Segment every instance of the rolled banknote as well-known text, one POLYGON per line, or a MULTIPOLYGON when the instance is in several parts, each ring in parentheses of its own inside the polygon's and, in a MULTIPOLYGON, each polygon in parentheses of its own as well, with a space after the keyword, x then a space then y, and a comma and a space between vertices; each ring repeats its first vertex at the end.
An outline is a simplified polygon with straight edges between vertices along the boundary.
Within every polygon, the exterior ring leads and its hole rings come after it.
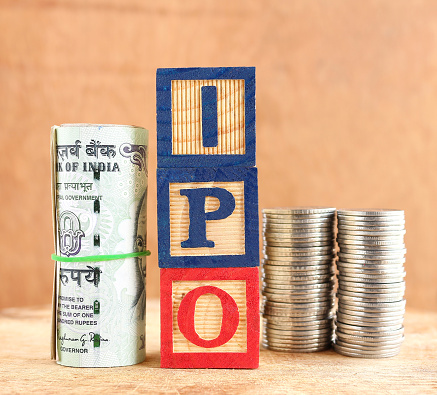
POLYGON ((145 314, 146 292, 145 286, 146 268, 146 206, 148 179, 147 172, 148 130, 132 126, 110 125, 68 124, 52 128, 52 187, 55 248, 54 313, 52 348, 52 357, 57 356, 58 364, 77 367, 105 367, 131 365, 142 362, 145 358, 145 314))

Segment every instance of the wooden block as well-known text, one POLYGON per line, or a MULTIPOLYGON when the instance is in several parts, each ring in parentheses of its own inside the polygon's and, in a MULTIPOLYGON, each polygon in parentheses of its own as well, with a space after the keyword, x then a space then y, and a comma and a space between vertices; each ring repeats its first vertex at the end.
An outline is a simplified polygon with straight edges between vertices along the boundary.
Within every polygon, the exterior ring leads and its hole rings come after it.
POLYGON ((255 67, 221 67, 215 68, 157 69, 157 109, 158 167, 208 167, 231 166, 255 166, 255 67))
POLYGON ((257 368, 259 364, 259 281, 258 268, 200 268, 195 269, 161 269, 161 367, 166 368, 257 368))
POLYGON ((228 267, 251 267, 259 265, 259 237, 257 168, 236 167, 202 168, 157 169, 158 211, 158 252, 159 266, 163 268, 228 267))

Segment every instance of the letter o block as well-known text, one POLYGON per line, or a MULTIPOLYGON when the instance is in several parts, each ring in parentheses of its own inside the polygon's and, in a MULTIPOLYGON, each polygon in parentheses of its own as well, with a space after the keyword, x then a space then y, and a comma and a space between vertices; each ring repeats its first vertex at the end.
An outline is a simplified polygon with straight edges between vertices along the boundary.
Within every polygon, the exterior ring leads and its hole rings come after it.
POLYGON ((250 268, 235 268, 231 271, 225 268, 193 269, 161 269, 161 367, 166 368, 257 368, 259 364, 259 290, 258 267, 250 268))

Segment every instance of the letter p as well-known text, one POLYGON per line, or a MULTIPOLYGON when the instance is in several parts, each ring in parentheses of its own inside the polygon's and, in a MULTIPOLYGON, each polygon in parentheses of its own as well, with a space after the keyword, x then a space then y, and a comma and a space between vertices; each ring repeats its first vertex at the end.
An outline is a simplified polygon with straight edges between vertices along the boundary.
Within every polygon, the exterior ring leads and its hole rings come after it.
POLYGON ((195 189, 180 189, 180 195, 187 196, 189 203, 189 216, 190 220, 189 229, 189 238, 181 243, 181 248, 192 248, 207 247, 212 248, 216 245, 213 241, 207 240, 206 233, 206 221, 213 220, 219 220, 224 219, 231 215, 235 208, 235 198, 230 192, 223 188, 199 188, 195 189), (205 204, 207 196, 218 198, 220 204, 217 210, 209 212, 205 212, 205 204))

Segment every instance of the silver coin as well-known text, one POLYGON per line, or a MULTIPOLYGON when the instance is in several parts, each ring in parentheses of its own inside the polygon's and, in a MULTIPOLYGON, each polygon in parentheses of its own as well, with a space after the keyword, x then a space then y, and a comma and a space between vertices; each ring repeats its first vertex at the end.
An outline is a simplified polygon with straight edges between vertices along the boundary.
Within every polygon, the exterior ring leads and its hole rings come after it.
POLYGON ((297 243, 295 242, 276 240, 271 239, 267 240, 263 238, 264 245, 266 246, 275 247, 298 248, 305 248, 322 247, 331 246, 331 249, 334 244, 331 240, 326 241, 319 241, 299 242, 297 243))
POLYGON ((399 299, 394 300, 402 300, 405 292, 405 286, 401 286, 397 288, 375 288, 369 289, 350 286, 345 286, 340 283, 337 289, 337 294, 344 296, 352 296, 352 297, 372 299, 381 297, 382 298, 391 298, 391 299, 399 297, 399 299))
POLYGON ((346 226, 351 227, 360 227, 369 229, 369 230, 377 228, 391 228, 396 229, 401 228, 405 228, 405 220, 399 219, 387 219, 375 217, 372 218, 372 221, 367 220, 363 221, 350 217, 338 217, 338 228, 346 226))
POLYGON ((336 336, 335 342, 339 341, 351 344, 354 344, 358 346, 365 346, 376 347, 380 346, 382 347, 390 345, 394 346, 398 345, 399 347, 403 342, 405 337, 402 335, 396 338, 390 339, 386 339, 381 341, 380 339, 373 340, 368 337, 361 339, 355 336, 353 338, 341 336, 340 337, 336 336))
POLYGON ((390 284, 398 282, 405 282, 405 270, 394 271, 390 273, 371 270, 369 270, 362 272, 353 271, 349 269, 343 270, 340 268, 338 268, 338 272, 337 279, 341 281, 346 281, 358 283, 361 283, 362 285, 371 283, 376 284, 380 283, 383 284, 390 284))
POLYGON ((392 254, 396 254, 400 251, 403 251, 405 248, 405 244, 401 243, 391 244, 376 244, 375 242, 367 241, 363 242, 354 240, 349 242, 344 239, 337 239, 337 241, 340 251, 349 250, 358 251, 359 254, 363 253, 376 254, 380 252, 389 252, 392 254))
POLYGON ((290 311, 303 312, 307 311, 307 312, 323 310, 331 310, 334 306, 334 300, 327 300, 326 302, 314 303, 285 302, 282 302, 269 300, 263 303, 262 309, 265 311, 271 308, 275 309, 275 310, 279 309, 281 312, 290 311))
POLYGON ((324 345, 317 347, 315 347, 307 348, 303 350, 290 347, 288 347, 290 348, 277 346, 262 342, 263 347, 272 351, 278 352, 299 353, 303 353, 318 352, 326 350, 330 348, 331 348, 331 343, 328 345, 324 345))
POLYGON ((405 271, 404 265, 366 265, 362 266, 354 264, 346 264, 341 261, 339 265, 337 261, 337 268, 340 276, 347 276, 355 278, 365 277, 370 278, 385 278, 389 279, 403 276, 405 271))
POLYGON ((323 247, 303 248, 272 247, 265 245, 264 250, 265 255, 274 257, 283 256, 307 257, 314 256, 325 256, 334 253, 332 246, 323 247))
MULTIPOLYGON (((402 327, 396 330, 382 331, 384 330, 369 331, 371 330, 350 329, 344 325, 340 325, 342 326, 337 326, 336 333, 338 333, 338 332, 347 334, 360 336, 379 337, 388 337, 392 336, 403 335, 404 333, 404 328, 402 327)), ((361 327, 364 328, 366 327, 361 327)))
POLYGON ((327 227, 323 227, 313 226, 305 228, 296 228, 287 224, 281 224, 281 227, 270 225, 265 224, 262 228, 263 234, 278 235, 278 237, 285 236, 298 238, 321 237, 330 237, 334 235, 335 229, 333 225, 327 227))
POLYGON ((402 242, 404 238, 405 231, 399 232, 395 234, 390 234, 382 232, 381 234, 376 234, 375 232, 371 232, 368 234, 354 234, 350 232, 344 232, 338 231, 337 238, 341 240, 350 241, 372 241, 376 242, 389 241, 402 242))
POLYGON ((263 214, 321 214, 325 213, 330 214, 335 214, 336 208, 329 207, 315 206, 298 206, 300 207, 282 208, 266 208, 262 210, 263 214))
POLYGON ((298 312, 326 310, 332 310, 334 306, 333 300, 328 300, 324 302, 316 303, 297 303, 279 302, 272 300, 267 301, 269 302, 264 303, 260 310, 264 311, 267 314, 271 314, 266 312, 270 309, 279 309, 281 313, 289 311, 294 312, 298 312))
POLYGON ((393 320, 400 320, 404 318, 405 309, 401 309, 397 311, 390 311, 386 312, 382 311, 370 311, 354 310, 352 306, 339 305, 338 308, 337 313, 346 314, 358 320, 361 319, 369 321, 376 320, 386 321, 393 320))
POLYGON ((270 320, 271 321, 287 323, 295 323, 300 322, 302 323, 307 322, 309 323, 316 322, 328 319, 333 319, 334 315, 333 309, 331 312, 326 313, 316 314, 300 315, 292 317, 286 316, 280 316, 272 315, 261 311, 263 318, 270 320))
POLYGON ((265 338, 271 338, 277 340, 293 340, 303 342, 313 341, 317 339, 324 339, 328 337, 332 338, 333 334, 333 327, 318 328, 313 330, 300 329, 302 330, 288 330, 268 328, 264 327, 262 333, 265 338))
POLYGON ((304 233, 309 235, 313 234, 324 233, 334 233, 336 229, 333 222, 323 222, 319 224, 312 223, 308 224, 300 224, 277 222, 268 221, 264 221, 262 226, 262 230, 266 232, 279 233, 283 233, 291 235, 304 233))
POLYGON ((300 279, 313 278, 332 277, 335 273, 332 267, 326 267, 326 269, 305 270, 293 271, 284 271, 282 272, 278 271, 266 270, 262 269, 261 273, 264 278, 275 277, 287 279, 295 278, 297 282, 300 279))
MULTIPOLYGON (((320 296, 308 295, 301 296, 299 295, 273 295, 273 297, 264 295, 262 295, 262 301, 266 301, 282 303, 322 303, 330 301, 334 301, 335 296, 333 291, 327 292, 320 296)), ((261 292, 264 294, 264 291, 261 292)))
POLYGON ((339 339, 335 339, 335 343, 339 345, 348 348, 355 349, 358 351, 386 351, 393 350, 400 347, 402 343, 403 342, 391 343, 387 344, 383 343, 375 344, 367 344, 365 345, 361 343, 357 344, 353 342, 349 342, 339 339))
POLYGON ((405 224, 397 225, 391 225, 393 224, 385 225, 380 225, 382 226, 374 225, 368 226, 367 224, 363 225, 352 225, 346 224, 341 221, 338 225, 338 233, 347 233, 352 232, 353 235, 356 231, 359 234, 363 233, 370 235, 375 235, 379 233, 384 234, 394 232, 396 235, 398 231, 399 233, 405 234, 405 224))
POLYGON ((333 268, 327 267, 326 269, 314 270, 288 271, 284 271, 282 272, 278 271, 266 270, 262 269, 261 273, 264 279, 278 279, 298 281, 301 280, 303 281, 312 279, 316 279, 320 280, 323 278, 331 278, 335 273, 333 268))
POLYGON ((274 260, 264 259, 262 261, 262 267, 273 270, 280 271, 286 271, 287 269, 290 271, 295 271, 296 268, 302 268, 302 270, 316 270, 319 268, 324 268, 333 267, 334 259, 330 258, 328 259, 318 260, 318 259, 303 261, 274 260), (317 267, 311 267, 315 265, 317 267))
POLYGON ((287 333, 291 330, 295 329, 299 329, 303 331, 314 331, 325 330, 329 329, 333 334, 334 324, 332 323, 327 323, 329 324, 317 325, 298 325, 300 326, 292 325, 263 324, 263 330, 268 330, 266 331, 273 330, 273 329, 287 333))
POLYGON ((291 343, 293 342, 288 342, 276 341, 272 339, 265 339, 263 338, 261 343, 263 347, 276 351, 297 352, 308 352, 321 351, 330 348, 333 342, 332 339, 327 339, 323 341, 316 341, 311 344, 302 345, 298 345, 291 343))
POLYGON ((331 249, 335 245, 335 241, 333 237, 307 238, 303 237, 301 238, 287 237, 289 236, 279 237, 268 235, 264 235, 263 240, 264 246, 274 246, 279 243, 281 247, 282 246, 292 248, 307 248, 318 247, 320 243, 322 247, 332 245, 331 249))
POLYGON ((338 237, 346 239, 350 239, 353 237, 361 237, 368 238, 370 237, 379 238, 383 240, 390 239, 403 239, 406 233, 406 230, 400 231, 389 231, 385 232, 367 231, 343 231, 339 229, 338 232, 338 237))
POLYGON ((373 336, 353 335, 346 333, 341 332, 341 331, 338 327, 335 333, 336 337, 341 339, 341 340, 359 343, 369 342, 369 344, 377 344, 377 343, 381 344, 390 342, 394 343, 400 341, 404 338, 404 334, 402 333, 394 335, 384 336, 373 336))
POLYGON ((279 238, 269 238, 263 237, 263 244, 265 247, 270 246, 270 247, 301 248, 325 247, 329 247, 334 248, 336 242, 332 239, 301 239, 297 240, 297 239, 291 240, 293 239, 279 238))
POLYGON ((312 291, 317 290, 332 289, 333 285, 332 282, 318 283, 308 284, 310 283, 301 284, 297 285, 289 283, 285 284, 276 284, 272 282, 270 282, 267 286, 276 288, 279 286, 277 285, 282 285, 286 286, 288 290, 305 291, 312 291))
POLYGON ((262 344, 265 345, 281 347, 288 347, 296 352, 305 352, 305 350, 313 349, 317 347, 319 349, 322 347, 327 347, 331 345, 333 341, 331 338, 323 338, 315 339, 312 341, 307 341, 297 342, 293 340, 289 341, 290 340, 267 338, 263 336, 262 340, 262 344))
POLYGON ((392 351, 382 352, 368 352, 356 351, 356 350, 340 346, 338 344, 334 344, 333 347, 336 352, 342 355, 352 357, 357 357, 370 359, 387 358, 395 356, 399 354, 400 350, 401 349, 396 349, 392 351))
POLYGON ((269 292, 262 290, 261 293, 265 297, 270 301, 278 302, 291 303, 304 303, 313 300, 321 301, 326 300, 334 300, 333 292, 326 292, 315 294, 290 295, 282 294, 277 294, 269 292))
POLYGON ((345 281, 342 279, 339 280, 339 285, 343 289, 349 291, 368 292, 377 292, 380 290, 394 291, 395 292, 398 290, 405 290, 405 283, 404 281, 392 283, 367 283, 365 284, 353 281, 345 281))
POLYGON ((345 282, 351 282, 355 283, 359 286, 360 283, 363 286, 367 284, 393 284, 398 283, 405 282, 405 271, 400 274, 389 276, 384 275, 378 278, 378 275, 356 274, 352 274, 347 272, 345 273, 341 272, 337 277, 338 281, 345 282))
POLYGON ((337 319, 335 323, 337 327, 341 327, 342 330, 346 329, 355 330, 359 330, 365 332, 378 333, 382 331, 387 332, 395 331, 403 328, 403 324, 393 323, 393 325, 387 324, 388 323, 383 324, 379 324, 379 322, 377 326, 372 326, 368 323, 358 322, 360 323, 354 323, 350 321, 346 322, 346 318, 344 321, 340 321, 337 316, 337 319))
POLYGON ((364 302, 359 300, 352 300, 349 298, 345 299, 339 300, 339 305, 349 306, 350 309, 360 310, 368 312, 375 311, 383 311, 387 312, 392 311, 397 311, 400 309, 405 309, 406 301, 405 299, 399 301, 385 302, 364 302))
POLYGON ((278 338, 293 338, 302 340, 317 337, 325 337, 328 333, 328 335, 332 335, 333 331, 333 327, 318 328, 314 330, 298 329, 291 329, 285 330, 270 328, 265 328, 264 326, 263 330, 267 335, 272 336, 278 338))
POLYGON ((392 293, 386 294, 371 294, 354 292, 350 292, 339 289, 337 291, 337 297, 342 300, 360 301, 383 302, 393 302, 397 301, 402 300, 404 296, 404 291, 396 294, 392 293))
POLYGON ((327 278, 331 278, 335 273, 333 269, 329 267, 325 269, 321 270, 313 270, 291 271, 275 271, 269 270, 271 269, 266 270, 262 267, 261 273, 263 278, 270 279, 295 279, 295 281, 303 280, 302 281, 308 280, 312 280, 316 279, 319 280, 327 278))
POLYGON ((332 288, 327 288, 319 290, 295 290, 292 292, 288 290, 284 290, 282 293, 281 290, 276 288, 265 287, 262 291, 263 295, 268 296, 272 300, 276 300, 280 298, 287 300, 298 299, 303 299, 307 298, 310 299, 314 297, 319 297, 327 296, 331 294, 333 290, 332 288))
POLYGON ((324 317, 325 314, 329 314, 332 312, 332 308, 319 308, 292 310, 278 308, 268 307, 264 307, 263 313, 267 315, 278 316, 292 317, 301 316, 309 316, 311 315, 315 317, 324 317))
POLYGON ((267 278, 263 277, 262 279, 264 287, 269 288, 282 288, 290 290, 294 290, 297 292, 305 290, 311 293, 316 293, 324 290, 331 289, 335 283, 334 278, 322 281, 318 280, 307 281, 303 281, 291 280, 285 277, 284 280, 274 280, 267 278))
POLYGON ((337 321, 343 323, 352 325, 373 326, 377 325, 380 326, 389 326, 402 325, 404 320, 403 317, 395 319, 385 317, 377 319, 378 318, 373 317, 370 319, 364 316, 358 316, 346 314, 337 311, 337 321))
POLYGON ((326 278, 322 280, 319 279, 315 280, 303 280, 299 281, 299 278, 291 278, 285 277, 281 280, 269 278, 262 276, 262 280, 265 286, 275 285, 280 287, 281 285, 286 286, 290 285, 293 286, 303 286, 307 284, 310 285, 332 283, 335 281, 333 276, 326 276, 326 278))
POLYGON ((344 216, 361 217, 365 218, 370 217, 404 217, 404 210, 392 209, 384 209, 379 208, 375 209, 337 209, 337 214, 339 217, 344 216))
POLYGON ((341 248, 340 251, 341 254, 347 254, 351 259, 366 260, 375 260, 379 261, 392 260, 396 260, 403 259, 406 253, 406 249, 398 250, 377 250, 361 249, 341 248))
POLYGON ((269 337, 262 336, 262 344, 268 344, 269 346, 286 347, 291 348, 297 352, 300 350, 306 350, 315 348, 326 347, 330 346, 333 342, 333 339, 329 337, 323 338, 316 338, 311 341, 306 341, 298 342, 291 339, 290 340, 286 339, 277 339, 269 337))
POLYGON ((264 342, 268 342, 270 344, 275 344, 285 346, 292 346, 296 348, 305 348, 325 344, 329 343, 333 341, 333 336, 328 334, 329 335, 324 335, 313 337, 315 338, 301 339, 302 340, 291 338, 283 338, 279 337, 269 336, 266 334, 264 332, 262 338, 264 342))
POLYGON ((343 244, 346 248, 350 248, 350 246, 358 247, 360 248, 366 246, 370 249, 401 249, 405 248, 404 239, 403 237, 393 237, 382 239, 382 237, 378 236, 379 239, 374 238, 372 239, 368 237, 358 239, 359 236, 350 236, 338 235, 337 238, 337 243, 340 245, 340 249, 343 244))
POLYGON ((281 256, 265 254, 265 260, 277 262, 278 265, 282 260, 290 264, 294 263, 296 264, 300 264, 304 265, 313 262, 317 263, 322 261, 333 260, 336 256, 334 251, 331 251, 327 254, 323 254, 312 256, 307 257, 303 256, 301 257, 285 256, 281 256))
POLYGON ((264 278, 262 282, 262 286, 266 287, 284 289, 293 290, 297 289, 295 287, 299 286, 303 288, 298 288, 298 290, 306 289, 310 289, 305 287, 307 285, 311 285, 311 286, 319 284, 333 284, 333 280, 330 281, 328 280, 322 282, 317 280, 315 281, 294 281, 286 280, 282 281, 276 280, 272 280, 266 279, 264 278))
POLYGON ((277 216, 273 218, 269 217, 270 216, 263 215, 262 220, 264 225, 276 224, 275 225, 281 224, 295 226, 299 227, 300 226, 315 226, 319 227, 328 226, 333 226, 335 223, 335 219, 330 216, 324 217, 311 217, 305 216, 307 217, 297 216, 292 217, 290 216, 277 216))
POLYGON ((333 280, 333 272, 327 274, 319 275, 301 275, 297 276, 293 274, 283 273, 276 274, 272 274, 268 272, 263 271, 263 279, 267 281, 271 280, 275 280, 284 281, 289 280, 295 282, 313 282, 311 281, 325 282, 333 280))
POLYGON ((402 329, 403 327, 403 323, 398 323, 398 321, 392 323, 388 322, 382 323, 373 323, 367 322, 360 321, 359 323, 353 323, 349 321, 343 317, 344 321, 340 321, 337 314, 336 322, 335 320, 335 325, 342 330, 348 329, 353 330, 359 330, 365 332, 377 333, 378 332, 390 332, 402 329))
MULTIPOLYGON (((340 252, 338 253, 339 261, 347 263, 365 264, 374 264, 375 259, 369 260, 358 258, 354 258, 353 255, 340 252)), ((390 259, 383 259, 378 262, 378 263, 383 264, 404 264, 406 260, 404 256, 400 258, 390 259)))
POLYGON ((334 306, 333 301, 329 301, 322 303, 290 303, 282 302, 268 301, 263 304, 262 309, 267 310, 271 308, 276 309, 281 309, 281 311, 292 311, 301 312, 306 310, 310 311, 314 310, 331 310, 334 306))
POLYGON ((372 274, 377 275, 375 274, 385 275, 389 276, 401 273, 405 270, 403 264, 397 264, 379 263, 379 261, 372 261, 373 263, 366 264, 362 264, 340 261, 340 260, 335 263, 339 271, 350 272, 352 273, 361 271, 366 273, 370 275, 372 274))
POLYGON ((375 284, 372 288, 369 283, 365 284, 357 283, 346 283, 342 281, 339 281, 338 289, 342 291, 354 293, 364 293, 375 294, 379 293, 384 295, 391 294, 397 294, 405 292, 406 287, 405 283, 381 284, 383 283, 375 284))
POLYGON ((263 341, 267 341, 270 343, 283 343, 283 345, 292 345, 296 347, 304 347, 313 346, 319 344, 325 344, 334 340, 334 337, 332 331, 323 334, 319 334, 308 336, 301 336, 297 337, 289 336, 291 337, 280 336, 276 336, 263 331, 262 336, 263 341))
POLYGON ((262 321, 264 326, 270 327, 278 329, 284 328, 288 329, 289 328, 305 328, 314 329, 321 328, 329 326, 332 327, 334 323, 334 317, 322 319, 323 320, 316 320, 306 321, 294 320, 288 323, 280 322, 263 317, 262 321))
POLYGON ((317 319, 317 320, 312 317, 301 317, 291 318, 287 321, 282 320, 278 320, 274 317, 268 316, 270 317, 263 317, 263 326, 274 327, 278 329, 283 328, 305 328, 314 329, 328 327, 332 328, 334 325, 334 318, 332 317, 317 319))

